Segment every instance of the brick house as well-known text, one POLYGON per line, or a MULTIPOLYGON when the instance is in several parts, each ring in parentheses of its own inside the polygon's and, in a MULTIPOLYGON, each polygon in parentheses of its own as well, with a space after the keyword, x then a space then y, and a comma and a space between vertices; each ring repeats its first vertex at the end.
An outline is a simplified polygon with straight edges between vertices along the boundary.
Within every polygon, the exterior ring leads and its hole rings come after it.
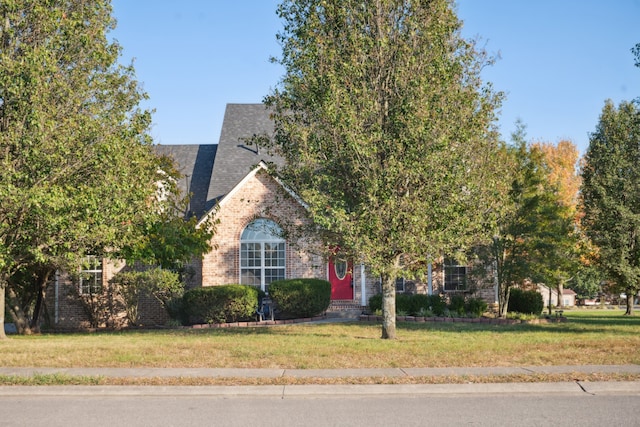
MULTIPOLYGON (((357 310, 367 305, 369 297, 380 292, 380 279, 371 276, 366 266, 330 254, 314 236, 289 232, 307 223, 304 203, 281 182, 269 173, 269 164, 280 162, 246 141, 254 135, 272 135, 273 124, 263 104, 229 104, 226 109, 219 143, 206 145, 178 145, 156 146, 158 153, 172 157, 184 178, 178 184, 183 194, 191 194, 187 215, 196 215, 199 219, 212 214, 218 221, 217 230, 212 242, 215 249, 192 264, 193 276, 189 279, 188 287, 211 286, 233 283, 255 285, 266 291, 271 281, 284 278, 310 277, 328 280, 332 285, 332 307, 357 310)), ((473 291, 476 296, 482 296, 490 303, 495 302, 495 290, 491 284, 469 286, 468 266, 442 263, 429 269, 427 277, 416 280, 398 279, 396 291, 411 293, 452 293, 473 291)), ((48 292, 47 307, 53 327, 87 326, 86 311, 76 302, 86 283, 78 283, 66 276, 56 279, 55 292, 48 292)), ((140 309, 141 321, 144 325, 163 324, 168 320, 164 312, 148 300, 140 309)), ((123 267, 123 263, 110 263, 103 261, 93 273, 86 271, 85 275, 94 275, 94 281, 104 287, 108 286, 108 279, 123 267)), ((116 316, 110 321, 116 325, 125 323, 121 316, 116 316)), ((108 321, 101 321, 100 325, 107 325, 108 321)))
MULTIPOLYGON (((162 153, 173 157, 186 179, 181 184, 183 191, 193 194, 191 210, 196 216, 215 215, 220 221, 213 243, 218 247, 194 265, 195 274, 192 286, 212 286, 230 283, 253 284, 266 290, 270 281, 282 278, 311 277, 325 279, 332 283, 332 305, 357 309, 367 305, 369 297, 380 292, 380 278, 372 277, 366 266, 353 261, 330 255, 313 236, 297 236, 292 240, 281 239, 277 232, 269 237, 268 228, 289 230, 296 229, 307 221, 303 202, 282 183, 269 174, 269 163, 279 163, 280 159, 272 157, 245 141, 255 135, 272 135, 273 124, 263 104, 229 104, 226 110, 219 143, 215 145, 190 145, 158 147, 162 153), (267 249, 271 250, 272 263, 267 267, 263 261, 267 249)), ((417 280, 398 279, 397 291, 409 293, 472 293, 492 303, 496 301, 494 283, 483 283, 469 274, 471 266, 446 262, 434 266, 430 274, 417 280)))
POLYGON ((219 143, 215 145, 175 145, 158 147, 160 153, 171 156, 179 166, 179 170, 186 178, 179 184, 184 192, 192 193, 190 212, 200 217, 213 214, 219 222, 213 242, 216 248, 194 263, 194 274, 192 286, 212 286, 231 283, 252 284, 266 291, 271 281, 283 278, 311 277, 332 281, 332 299, 344 306, 360 307, 367 304, 368 296, 377 291, 376 283, 366 277, 366 269, 362 266, 353 267, 353 263, 330 257, 316 237, 292 232, 308 223, 303 202, 281 182, 269 174, 269 163, 279 163, 280 159, 272 157, 245 141, 255 135, 270 135, 273 131, 273 124, 263 104, 229 104, 226 110, 219 143))

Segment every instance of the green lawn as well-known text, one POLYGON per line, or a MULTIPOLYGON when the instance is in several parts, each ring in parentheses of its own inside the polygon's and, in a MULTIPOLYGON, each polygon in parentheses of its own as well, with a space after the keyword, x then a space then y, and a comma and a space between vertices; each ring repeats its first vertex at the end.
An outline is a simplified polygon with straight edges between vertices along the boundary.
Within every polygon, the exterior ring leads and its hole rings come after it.
POLYGON ((569 322, 545 324, 490 325, 466 323, 398 323, 398 340, 390 341, 380 339, 380 325, 366 322, 339 324, 301 324, 260 328, 214 329, 178 329, 174 330, 106 332, 86 334, 45 334, 37 336, 15 336, 0 342, 0 358, 3 367, 146 367, 337 368, 494 366, 620 364, 640 364, 640 317, 624 317, 621 310, 576 310, 566 312, 569 322))

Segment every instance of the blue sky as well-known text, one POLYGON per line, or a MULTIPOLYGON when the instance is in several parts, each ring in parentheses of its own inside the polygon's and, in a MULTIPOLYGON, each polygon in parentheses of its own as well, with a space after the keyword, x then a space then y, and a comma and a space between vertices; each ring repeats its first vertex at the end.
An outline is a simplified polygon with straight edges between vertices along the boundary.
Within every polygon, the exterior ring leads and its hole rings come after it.
MULTIPOLYGON (((640 41, 640 0, 457 0, 459 18, 464 21, 463 35, 468 38, 478 38, 490 53, 499 54, 501 59, 483 72, 483 78, 508 95, 501 110, 499 123, 504 139, 508 140, 518 117, 526 124, 528 139, 555 143, 562 139, 572 140, 583 153, 588 145, 588 134, 594 131, 605 100, 612 99, 615 103, 640 97, 640 68, 636 68, 630 49, 640 41)), ((154 108, 152 135, 157 144, 195 144, 218 143, 226 103, 258 103, 279 81, 284 70, 268 60, 281 52, 274 35, 283 27, 275 12, 280 0, 112 0, 113 12, 119 24, 112 34, 124 48, 121 62, 128 63, 133 58, 138 79, 151 97, 145 107, 154 108)))

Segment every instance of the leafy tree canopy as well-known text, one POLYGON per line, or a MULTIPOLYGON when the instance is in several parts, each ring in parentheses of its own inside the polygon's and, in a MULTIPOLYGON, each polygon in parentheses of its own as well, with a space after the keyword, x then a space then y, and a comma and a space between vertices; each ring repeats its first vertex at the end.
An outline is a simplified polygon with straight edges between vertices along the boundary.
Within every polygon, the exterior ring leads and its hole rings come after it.
POLYGON ((617 108, 611 101, 606 101, 595 132, 591 135, 582 174, 583 180, 581 191, 584 214, 582 222, 587 234, 597 249, 597 260, 608 278, 612 280, 620 291, 627 294, 627 314, 632 314, 633 298, 640 289, 640 113, 634 102, 621 102, 617 108))
POLYGON ((289 165, 279 172, 309 206, 309 211, 316 225, 327 231, 327 241, 353 253, 383 277, 384 313, 383 337, 394 338, 395 332, 394 282, 397 275, 421 270, 434 257, 464 249, 486 236, 487 227, 496 218, 499 205, 495 200, 504 192, 495 126, 495 111, 503 98, 480 80, 480 69, 492 61, 472 43, 460 37, 460 24, 449 0, 420 1, 380 0, 355 1, 289 0, 282 3, 278 10, 285 23, 284 31, 279 35, 283 48, 282 57, 276 60, 285 67, 286 73, 280 85, 265 101, 273 108, 276 126, 275 147, 289 165))
MULTIPOLYGON (((158 172, 162 164, 154 153, 148 132, 151 112, 139 108, 139 102, 147 97, 136 81, 133 67, 118 65, 121 47, 106 36, 114 27, 109 0, 9 0, 0 2, 0 200, 0 323, 4 320, 4 291, 9 286, 9 294, 22 299, 20 288, 10 286, 22 277, 46 277, 57 268, 73 268, 85 254, 114 256, 122 248, 133 245, 138 241, 141 229, 157 221, 156 184, 163 176, 158 172)), ((11 303, 13 315, 21 305, 11 303)), ((0 326, 0 337, 5 329, 0 326)))

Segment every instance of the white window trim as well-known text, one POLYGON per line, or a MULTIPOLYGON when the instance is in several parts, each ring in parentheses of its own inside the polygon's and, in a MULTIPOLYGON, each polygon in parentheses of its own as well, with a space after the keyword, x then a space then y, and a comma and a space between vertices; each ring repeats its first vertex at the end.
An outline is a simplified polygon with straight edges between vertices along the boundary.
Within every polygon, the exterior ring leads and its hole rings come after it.
POLYGON ((275 221, 267 218, 256 218, 250 222, 245 226, 240 234, 240 239, 238 259, 239 263, 238 278, 238 283, 242 284, 242 275, 243 269, 257 269, 258 267, 242 267, 242 245, 245 243, 256 243, 260 245, 260 260, 261 264, 259 268, 261 272, 260 279, 260 289, 264 292, 266 292, 266 276, 265 274, 266 270, 284 270, 283 278, 286 278, 287 262, 286 256, 287 246, 286 240, 272 236, 272 238, 259 240, 249 239, 243 240, 242 235, 248 226, 260 219, 272 222, 280 227, 275 221), (265 267, 265 243, 279 244, 283 243, 284 264, 283 266, 273 267, 265 267))
POLYGON ((95 266, 100 268, 92 268, 84 269, 80 266, 79 275, 79 282, 78 289, 80 294, 91 294, 95 292, 99 292, 103 286, 103 274, 104 268, 102 259, 95 256, 87 256, 86 259, 88 265, 92 265, 91 260, 97 260, 95 266), (88 284, 89 292, 84 292, 84 283, 83 274, 91 274, 91 283, 88 284), (99 273, 100 275, 100 283, 96 285, 95 282, 95 275, 99 273), (94 292, 90 291, 92 286, 95 286, 94 292))

